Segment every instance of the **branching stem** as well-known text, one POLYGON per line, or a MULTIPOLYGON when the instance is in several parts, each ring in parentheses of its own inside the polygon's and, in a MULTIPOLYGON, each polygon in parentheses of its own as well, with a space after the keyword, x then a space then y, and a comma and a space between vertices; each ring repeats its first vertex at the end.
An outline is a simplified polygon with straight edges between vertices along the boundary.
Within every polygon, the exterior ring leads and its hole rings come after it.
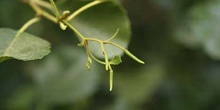
POLYGON ((55 15, 57 19, 57 21, 59 21, 60 15, 58 10, 55 4, 54 0, 50 0, 50 2, 53 8, 55 15))
POLYGON ((69 15, 70 12, 68 10, 63 12, 63 15, 60 15, 59 11, 54 1, 55 0, 49 0, 50 2, 43 1, 39 0, 27 0, 27 2, 33 9, 36 13, 38 17, 36 17, 30 20, 20 29, 16 35, 16 37, 20 35, 19 34, 23 32, 32 24, 40 20, 39 16, 42 16, 47 19, 57 24, 60 24, 61 28, 61 29, 65 30, 66 28, 67 27, 71 29, 76 35, 80 41, 81 43, 77 45, 80 46, 84 46, 86 50, 87 56, 88 57, 87 60, 88 60, 86 65, 89 70, 92 62, 92 59, 101 64, 105 65, 105 69, 110 71, 109 72, 110 84, 109 83, 110 89, 111 92, 113 88, 113 70, 111 66, 112 65, 116 64, 110 60, 109 59, 109 58, 104 45, 111 45, 116 47, 122 50, 129 56, 136 61, 142 64, 144 64, 144 62, 136 57, 125 48, 124 47, 110 41, 115 38, 119 32, 119 29, 117 29, 115 33, 110 37, 106 40, 102 40, 94 38, 88 37, 86 37, 79 32, 73 25, 68 22, 73 19, 78 15, 84 11, 92 7, 101 3, 106 2, 106 0, 97 0, 93 1, 82 7, 77 10, 71 14, 69 15), (89 49, 89 42, 98 42, 100 45, 103 56, 105 61, 102 61, 95 57, 91 51, 89 49), (52 9, 55 15, 55 16, 42 9, 41 7, 47 8, 48 9, 52 9))
POLYGON ((55 23, 57 23, 57 21, 56 17, 53 16, 47 12, 41 9, 36 2, 34 2, 31 0, 29 0, 28 3, 33 9, 36 13, 38 16, 42 16, 55 23))

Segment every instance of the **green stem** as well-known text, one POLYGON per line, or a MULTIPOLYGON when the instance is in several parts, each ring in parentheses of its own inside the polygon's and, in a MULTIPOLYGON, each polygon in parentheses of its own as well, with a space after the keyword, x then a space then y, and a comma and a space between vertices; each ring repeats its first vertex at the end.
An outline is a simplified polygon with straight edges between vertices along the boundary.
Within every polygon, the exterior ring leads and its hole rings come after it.
POLYGON ((47 12, 41 9, 37 4, 32 1, 29 1, 28 3, 34 10, 37 14, 37 15, 41 16, 41 15, 48 19, 49 20, 55 23, 57 23, 57 18, 56 18, 47 12))
POLYGON ((92 58, 99 63, 105 65, 106 63, 105 62, 100 60, 97 58, 90 52, 91 53, 89 53, 92 58))
POLYGON ((119 27, 114 34, 112 35, 114 36, 112 36, 108 39, 104 42, 109 42, 110 41, 114 38, 115 38, 119 31, 119 27))
POLYGON ((110 88, 109 88, 111 92, 113 88, 113 68, 112 70, 111 65, 109 65, 110 70, 109 77, 109 84, 110 88))
POLYGON ((33 24, 39 21, 41 19, 37 17, 35 17, 31 19, 22 26, 18 31, 14 38, 5 52, 4 56, 7 56, 7 54, 10 50, 12 47, 12 46, 17 39, 18 39, 19 35, 23 32, 29 27, 33 24))
POLYGON ((57 22, 59 20, 60 16, 59 12, 55 3, 54 0, 50 0, 50 2, 52 5, 55 15, 57 19, 57 22))
POLYGON ((88 41, 93 41, 101 43, 102 43, 104 42, 100 40, 95 38, 84 38, 88 41))
POLYGON ((109 44, 119 48, 123 50, 124 51, 125 51, 128 50, 123 47, 115 43, 111 42, 104 42, 105 44, 109 44))
POLYGON ((106 2, 104 0, 100 1, 102 0, 96 0, 98 1, 94 1, 84 6, 77 10, 73 13, 67 18, 67 21, 71 20, 81 13, 82 12, 88 9, 89 8, 90 8, 101 3, 106 2))
POLYGON ((142 64, 144 64, 146 63, 135 56, 130 52, 127 50, 124 51, 124 52, 133 59, 138 62, 142 64))
MULTIPOLYGON (((144 64, 146 64, 144 62, 135 56, 133 54, 123 47, 115 43, 111 42, 102 41, 94 38, 85 38, 86 40, 91 41, 95 41, 101 43, 102 44, 101 47, 103 52, 104 48, 103 44, 107 44, 112 45, 123 50, 127 55, 139 63, 144 64)), ((107 59, 106 54, 105 56, 106 52, 104 50, 105 61, 107 59)))
POLYGON ((105 63, 106 67, 105 65, 106 70, 108 70, 109 63, 108 58, 108 56, 105 50, 104 45, 103 43, 100 43, 103 55, 104 55, 105 61, 106 65, 105 63))
POLYGON ((39 17, 35 17, 31 19, 27 22, 21 27, 16 35, 16 36, 20 36, 18 35, 23 32, 29 27, 33 24, 39 21, 41 19, 39 17))
MULTIPOLYGON (((56 18, 45 11, 43 10, 34 3, 30 1, 31 2, 28 2, 31 7, 35 10, 38 15, 42 15, 43 16, 49 20, 55 23, 57 23, 57 18, 56 18)), ((64 21, 62 22, 66 25, 76 33, 78 38, 80 39, 78 40, 82 40, 86 38, 76 29, 76 28, 66 21, 64 21)), ((52 1, 51 1, 51 2, 55 3, 52 1)))
MULTIPOLYGON (((111 42, 110 41, 118 34, 119 30, 119 29, 108 39, 104 41, 94 38, 88 38, 83 36, 73 25, 68 22, 87 9, 99 4, 105 2, 105 0, 96 0, 88 4, 87 4, 76 11, 69 16, 67 14, 63 14, 63 16, 61 16, 60 15, 57 7, 54 1, 55 0, 50 0, 51 5, 47 2, 41 1, 28 0, 28 4, 31 6, 38 16, 42 16, 51 21, 55 23, 63 23, 76 33, 76 35, 81 42, 82 40, 82 43, 78 46, 82 46, 84 45, 86 49, 88 57, 88 62, 87 66, 90 70, 90 65, 92 62, 90 56, 96 61, 101 64, 105 65, 106 70, 109 70, 110 74, 110 91, 112 91, 113 87, 113 70, 111 66, 111 61, 109 62, 108 56, 106 51, 104 47, 104 44, 108 44, 116 47, 123 50, 126 54, 136 61, 142 64, 144 64, 144 62, 143 61, 139 59, 123 47, 115 43, 111 42), (105 61, 102 61, 95 57, 89 50, 87 41, 92 41, 100 43, 101 49, 105 59, 105 61), (48 9, 53 8, 55 15, 55 16, 52 15, 46 11, 41 8, 40 6, 42 6, 48 8, 48 9)), ((14 40, 31 25, 40 20, 38 17, 35 17, 23 25, 16 35, 14 40)), ((10 48, 9 47, 6 51, 7 54, 7 52, 10 48)))
POLYGON ((45 11, 41 10, 41 15, 53 22, 56 23, 57 23, 57 19, 53 16, 45 11))
POLYGON ((66 25, 76 33, 78 38, 80 39, 78 40, 82 40, 86 39, 75 27, 66 21, 64 21, 62 22, 66 25))
POLYGON ((104 42, 104 43, 112 45, 117 47, 121 49, 130 57, 136 61, 142 64, 146 64, 144 62, 135 56, 133 54, 123 47, 119 45, 112 42, 104 42))
POLYGON ((35 3, 39 4, 38 5, 48 9, 52 9, 52 8, 51 4, 45 1, 41 0, 35 0, 35 3))

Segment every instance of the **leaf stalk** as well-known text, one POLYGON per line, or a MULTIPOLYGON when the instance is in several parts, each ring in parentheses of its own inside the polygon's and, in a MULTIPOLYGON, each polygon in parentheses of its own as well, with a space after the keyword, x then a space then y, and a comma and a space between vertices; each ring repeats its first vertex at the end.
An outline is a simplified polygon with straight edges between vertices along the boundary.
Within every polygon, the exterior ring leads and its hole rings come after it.
MULTIPOLYGON (((119 27, 116 31, 111 37, 106 40, 102 40, 94 38, 86 37, 80 33, 80 31, 76 29, 73 25, 68 22, 73 19, 78 15, 84 11, 88 9, 104 2, 106 2, 106 0, 96 0, 85 5, 80 8, 71 14, 70 13, 68 10, 63 12, 63 15, 60 15, 59 11, 54 1, 55 0, 50 0, 50 2, 41 1, 37 0, 37 1, 32 0, 28 0, 28 4, 31 6, 38 16, 42 16, 51 21, 55 23, 60 25, 61 29, 66 30, 67 27, 71 29, 76 35, 81 42, 78 46, 84 46, 85 50, 86 48, 87 58, 87 62, 86 66, 90 71, 92 60, 94 60, 99 63, 105 65, 105 69, 109 71, 109 86, 110 86, 109 90, 112 91, 113 87, 113 70, 111 66, 112 65, 116 65, 120 63, 121 63, 121 56, 115 58, 117 59, 112 58, 110 61, 104 45, 111 45, 116 47, 124 51, 124 53, 139 63, 144 64, 144 62, 143 61, 139 59, 125 48, 115 43, 111 42, 111 40, 115 38, 118 35, 119 31, 119 27), (104 58, 104 61, 102 61, 95 57, 91 51, 90 52, 88 42, 96 42, 100 43, 101 50, 103 54, 104 58), (52 9, 55 15, 55 16, 42 9, 40 6, 45 7, 49 9, 53 8, 52 9)), ((38 17, 36 17, 30 20, 24 25, 22 27, 18 32, 16 35, 16 36, 20 36, 18 35, 23 32, 32 24, 39 21, 41 19, 38 17)))

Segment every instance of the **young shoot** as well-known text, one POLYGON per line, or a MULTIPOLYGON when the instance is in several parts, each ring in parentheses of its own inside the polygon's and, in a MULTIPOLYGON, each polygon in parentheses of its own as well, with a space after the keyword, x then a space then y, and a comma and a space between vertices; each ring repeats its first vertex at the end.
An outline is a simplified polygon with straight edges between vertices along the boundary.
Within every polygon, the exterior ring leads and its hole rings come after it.
POLYGON ((102 3, 107 2, 106 0, 95 0, 83 6, 74 12, 72 14, 71 12, 67 10, 65 12, 64 10, 62 14, 59 13, 60 11, 57 7, 54 1, 55 0, 49 0, 49 2, 48 2, 41 0, 27 0, 27 2, 32 8, 36 13, 37 17, 36 17, 32 19, 24 25, 24 26, 18 33, 22 32, 26 29, 32 24, 40 20, 39 17, 43 17, 50 21, 59 25, 62 30, 66 30, 68 28, 74 32, 78 38, 80 42, 77 46, 83 47, 85 48, 87 56, 87 61, 86 66, 89 71, 90 69, 93 61, 97 62, 101 64, 105 65, 105 70, 110 72, 109 73, 109 90, 112 91, 113 87, 113 72, 112 65, 117 65, 121 63, 122 61, 120 55, 118 55, 110 59, 109 55, 107 54, 106 49, 104 45, 111 45, 116 47, 122 50, 126 54, 133 59, 139 63, 144 64, 144 62, 143 61, 139 59, 125 48, 111 41, 117 36, 119 32, 119 29, 116 29, 116 32, 110 37, 106 40, 101 40, 94 37, 90 37, 90 38, 85 36, 76 28, 72 25, 69 21, 73 19, 78 15, 88 9, 102 3), (90 51, 89 46, 89 42, 96 42, 100 44, 100 48, 104 59, 100 59, 98 58, 90 51), (53 11, 54 15, 51 14, 45 10, 45 8, 53 11))

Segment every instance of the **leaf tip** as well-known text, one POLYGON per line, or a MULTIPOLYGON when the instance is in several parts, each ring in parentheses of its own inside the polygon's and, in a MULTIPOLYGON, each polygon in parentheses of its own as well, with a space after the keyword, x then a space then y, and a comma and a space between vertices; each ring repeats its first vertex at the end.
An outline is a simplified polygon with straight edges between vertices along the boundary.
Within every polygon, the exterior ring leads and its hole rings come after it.
POLYGON ((121 56, 119 55, 114 57, 110 60, 110 64, 115 65, 117 65, 121 63, 122 61, 121 56))

